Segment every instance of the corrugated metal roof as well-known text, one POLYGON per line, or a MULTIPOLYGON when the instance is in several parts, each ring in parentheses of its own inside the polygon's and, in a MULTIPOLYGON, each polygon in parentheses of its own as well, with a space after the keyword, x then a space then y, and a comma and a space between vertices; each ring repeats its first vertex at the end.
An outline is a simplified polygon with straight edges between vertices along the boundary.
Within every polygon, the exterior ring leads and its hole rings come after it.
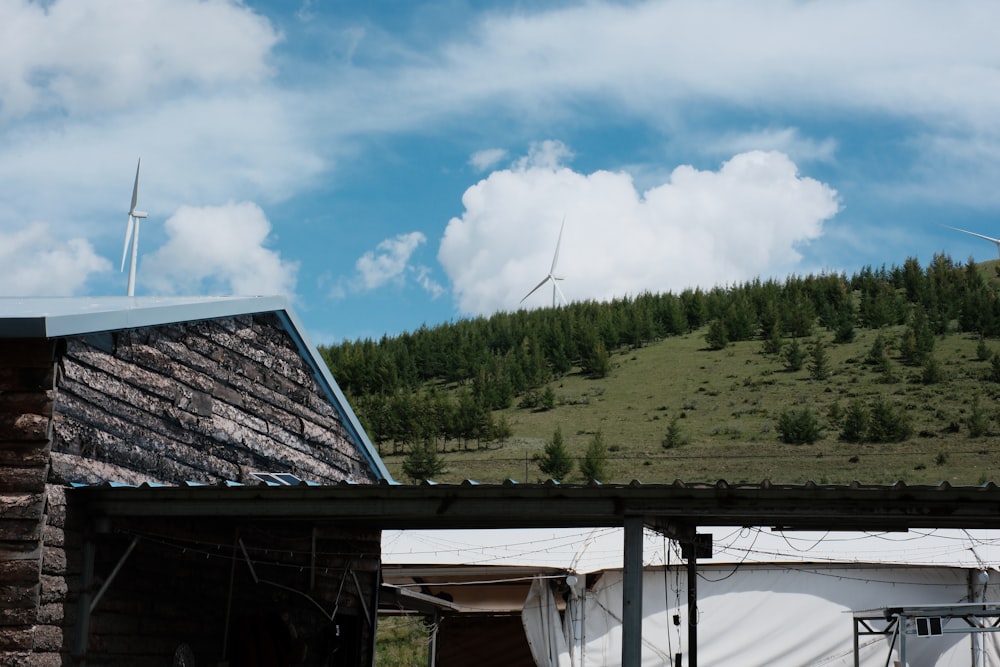
POLYGON ((392 475, 385 466, 354 412, 286 298, 278 296, 229 297, 0 297, 0 339, 47 339, 185 322, 231 317, 261 313, 276 313, 312 370, 322 391, 337 410, 374 474, 381 480, 392 481, 392 475))

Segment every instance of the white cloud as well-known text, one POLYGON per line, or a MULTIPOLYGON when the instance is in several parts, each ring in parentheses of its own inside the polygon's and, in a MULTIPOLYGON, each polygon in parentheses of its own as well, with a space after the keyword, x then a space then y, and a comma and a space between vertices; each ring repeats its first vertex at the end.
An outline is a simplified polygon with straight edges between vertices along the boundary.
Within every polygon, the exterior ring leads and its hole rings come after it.
POLYGON ((785 128, 773 128, 741 133, 726 132, 718 136, 700 139, 706 152, 722 155, 731 155, 754 150, 775 151, 782 152, 797 162, 833 162, 837 148, 837 142, 834 138, 816 139, 803 136, 798 128, 787 127, 785 128))
POLYGON ((485 171, 493 167, 506 158, 508 154, 507 150, 499 148, 495 148, 478 151, 471 156, 468 163, 478 171, 485 171))
POLYGON ((555 140, 545 140, 545 141, 533 143, 529 148, 528 154, 518 159, 513 166, 514 170, 522 171, 529 168, 556 169, 562 164, 570 160, 574 157, 573 153, 563 142, 555 140))
MULTIPOLYGON (((687 287, 727 284, 766 275, 782 276, 793 270, 800 258, 796 245, 819 238, 823 223, 838 211, 837 194, 825 184, 799 175, 795 164, 783 153, 755 151, 734 156, 716 171, 701 171, 687 165, 676 168, 667 181, 640 194, 628 173, 600 171, 585 175, 560 166, 531 166, 498 171, 464 192, 465 215, 450 221, 440 245, 439 259, 452 281, 457 307, 464 314, 482 314, 519 308, 519 300, 549 272, 562 218, 566 218, 557 272, 566 278, 560 285, 569 300, 605 299, 651 291, 680 291, 687 287)), ((524 305, 531 307, 551 304, 546 290, 539 290, 524 305)))
POLYGON ((112 268, 110 262, 96 254, 89 242, 83 239, 58 240, 50 232, 48 224, 37 222, 10 233, 0 232, 0 281, 0 294, 7 296, 67 296, 79 293, 90 276, 95 273, 108 271, 112 268))
POLYGON ((169 238, 165 244, 144 258, 140 258, 140 274, 137 278, 137 293, 146 288, 154 293, 182 294, 293 295, 295 288, 298 263, 283 260, 278 252, 265 247, 271 230, 270 223, 259 206, 250 202, 226 204, 222 206, 182 207, 165 222, 165 230, 169 238))
POLYGON ((161 91, 168 91, 185 86, 214 87, 225 84, 245 84, 259 81, 272 73, 266 58, 281 36, 268 22, 241 3, 224 0, 143 0, 104 0, 98 3, 60 0, 45 3, 20 0, 0 3, 0 116, 16 116, 40 109, 99 110, 130 108, 161 91))
POLYGON ((430 295, 434 299, 439 298, 446 290, 433 278, 431 269, 425 265, 413 263, 413 256, 417 249, 426 242, 426 236, 420 232, 411 232, 396 235, 379 243, 374 250, 367 251, 355 261, 355 275, 334 280, 328 273, 320 278, 319 287, 325 290, 328 297, 334 299, 341 299, 353 294, 373 291, 389 285, 400 287, 404 286, 411 280, 430 295))
POLYGON ((358 277, 358 285, 361 290, 366 291, 376 289, 390 282, 402 282, 412 254, 418 246, 426 242, 426 237, 421 232, 412 232, 405 234, 400 234, 393 238, 384 240, 378 244, 376 250, 367 252, 358 259, 355 265, 358 277))
MULTIPOLYGON (((503 115, 531 125, 586 127, 605 113, 655 128, 690 150, 717 157, 720 146, 706 135, 741 114, 818 119, 889 122, 903 134, 920 127, 936 148, 949 147, 965 152, 984 134, 1000 135, 1000 43, 993 28, 1000 23, 1000 3, 963 0, 945 4, 921 0, 887 0, 878 3, 778 0, 748 3, 737 0, 651 0, 625 3, 602 2, 570 3, 537 11, 499 10, 484 13, 463 37, 444 41, 438 51, 413 53, 400 47, 398 58, 371 68, 363 78, 351 71, 335 97, 322 104, 346 126, 360 131, 405 129, 485 113, 490 120, 503 115)), ((734 134, 726 156, 752 149, 779 150, 798 160, 829 160, 837 146, 825 138, 806 138, 765 130, 756 136, 734 134)), ((980 176, 976 192, 989 192, 991 180, 980 176)), ((982 159, 991 166, 1000 163, 994 153, 982 159)), ((937 185, 931 177, 921 187, 937 185)), ((959 194, 951 199, 967 204, 959 194)))

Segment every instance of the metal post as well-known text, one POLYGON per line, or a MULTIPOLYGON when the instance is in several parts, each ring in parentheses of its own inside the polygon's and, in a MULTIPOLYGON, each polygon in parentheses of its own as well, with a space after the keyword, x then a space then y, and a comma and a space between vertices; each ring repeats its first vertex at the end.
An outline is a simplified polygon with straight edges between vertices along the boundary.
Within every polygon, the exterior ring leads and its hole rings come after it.
POLYGON ((688 614, 688 667, 697 667, 697 651, 698 635, 697 631, 698 617, 697 594, 697 561, 696 550, 693 543, 687 561, 688 614))
POLYGON ((627 516, 624 521, 625 535, 623 585, 623 609, 622 618, 623 624, 622 667, 639 667, 641 662, 642 618, 642 568, 643 556, 642 552, 643 520, 642 516, 627 516))
POLYGON ((855 617, 853 622, 854 626, 853 646, 854 656, 854 661, 853 663, 854 667, 860 667, 860 656, 859 652, 860 648, 859 643, 859 620, 855 617))
POLYGON ((438 625, 440 621, 440 617, 436 610, 433 613, 429 640, 428 645, 428 667, 436 667, 437 661, 437 647, 438 625))

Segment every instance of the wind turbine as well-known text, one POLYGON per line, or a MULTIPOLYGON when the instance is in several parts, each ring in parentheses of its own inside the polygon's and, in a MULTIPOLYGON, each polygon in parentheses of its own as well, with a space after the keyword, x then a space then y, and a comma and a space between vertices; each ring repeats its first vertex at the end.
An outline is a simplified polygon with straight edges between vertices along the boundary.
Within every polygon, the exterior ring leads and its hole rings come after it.
POLYGON ((129 252, 129 245, 131 239, 131 252, 130 267, 127 288, 127 296, 134 296, 135 280, 140 220, 149 216, 146 212, 136 210, 141 158, 138 159, 137 166, 127 223, 121 270, 124 271, 126 259, 129 252))
POLYGON ((558 285, 558 281, 563 280, 563 277, 556 274, 556 268, 558 260, 562 234, 565 224, 565 217, 564 215, 557 242, 554 255, 550 270, 547 276, 527 294, 521 299, 522 304, 526 299, 543 286, 547 282, 551 281, 553 288, 553 299, 552 304, 554 309, 557 304, 557 293, 564 305, 568 302, 558 285))
POLYGON ((998 254, 1000 254, 1000 239, 994 238, 973 232, 945 225, 940 225, 946 228, 954 230, 989 241, 995 244, 998 250, 998 254))

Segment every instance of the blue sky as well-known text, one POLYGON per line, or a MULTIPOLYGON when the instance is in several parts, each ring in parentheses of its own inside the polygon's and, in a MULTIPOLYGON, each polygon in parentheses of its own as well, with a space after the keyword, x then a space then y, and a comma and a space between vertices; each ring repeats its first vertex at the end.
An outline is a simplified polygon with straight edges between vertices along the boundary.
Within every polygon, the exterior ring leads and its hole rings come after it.
POLYGON ((947 253, 956 261, 996 259, 994 244, 942 228, 941 224, 1000 237, 1000 4, 994 2, 723 0, 643 2, 373 2, 177 0, 11 0, 0 4, 0 289, 3 295, 124 295, 127 276, 119 271, 135 162, 142 156, 139 208, 150 213, 142 225, 136 294, 287 294, 317 343, 394 334, 467 316, 552 305, 548 287, 519 302, 549 271, 561 225, 565 221, 557 270, 567 299, 600 299, 826 271, 845 271, 947 253))

